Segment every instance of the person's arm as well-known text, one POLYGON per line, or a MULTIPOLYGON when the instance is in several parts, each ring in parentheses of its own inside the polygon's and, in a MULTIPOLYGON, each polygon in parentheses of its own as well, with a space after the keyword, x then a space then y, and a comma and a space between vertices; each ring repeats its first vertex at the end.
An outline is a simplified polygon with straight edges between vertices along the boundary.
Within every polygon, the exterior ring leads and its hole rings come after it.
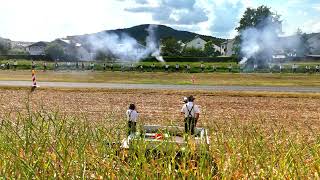
POLYGON ((198 120, 200 116, 200 111, 198 106, 196 106, 194 107, 195 119, 198 120))
POLYGON ((180 114, 184 116, 185 115, 184 110, 185 105, 184 105, 181 110, 180 113, 180 114))

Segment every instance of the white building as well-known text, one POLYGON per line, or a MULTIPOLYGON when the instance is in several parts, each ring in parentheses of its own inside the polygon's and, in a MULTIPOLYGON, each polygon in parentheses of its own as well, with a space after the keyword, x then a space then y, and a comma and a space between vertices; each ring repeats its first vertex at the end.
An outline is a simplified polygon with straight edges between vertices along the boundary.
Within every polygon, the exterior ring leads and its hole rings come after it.
POLYGON ((47 47, 47 43, 43 42, 38 42, 36 43, 35 43, 31 45, 26 47, 26 51, 31 55, 45 55, 45 48, 47 47))
POLYGON ((186 44, 187 49, 188 48, 192 48, 204 50, 205 46, 207 42, 198 36, 196 36, 195 39, 194 39, 186 44))
POLYGON ((222 43, 221 45, 221 49, 220 51, 222 56, 231 56, 235 54, 233 47, 234 49, 234 45, 235 39, 230 39, 232 40, 228 40, 222 43))
MULTIPOLYGON (((205 44, 206 46, 207 42, 198 36, 196 36, 195 39, 194 39, 185 45, 185 47, 190 48, 200 49, 203 50, 205 49, 205 44)), ((212 48, 216 51, 221 52, 221 47, 217 46, 219 45, 213 44, 213 47, 212 48)))

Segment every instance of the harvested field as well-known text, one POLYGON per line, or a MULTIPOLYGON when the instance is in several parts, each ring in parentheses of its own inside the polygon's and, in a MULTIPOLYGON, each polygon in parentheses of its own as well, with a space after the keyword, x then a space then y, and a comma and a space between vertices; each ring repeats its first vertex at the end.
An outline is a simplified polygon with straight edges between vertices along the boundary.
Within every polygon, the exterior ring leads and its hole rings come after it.
MULTIPOLYGON (((79 117, 84 117, 91 121, 101 121, 107 117, 111 117, 120 122, 125 123, 124 113, 129 103, 133 102, 137 104, 140 115, 140 124, 177 124, 182 125, 182 120, 179 113, 182 105, 181 98, 189 94, 196 94, 196 103, 200 105, 201 113, 200 126, 204 126, 227 125, 231 127, 238 125, 248 125, 253 124, 262 126, 264 130, 270 130, 274 128, 287 130, 293 132, 300 131, 306 134, 320 130, 320 100, 319 96, 292 95, 276 94, 265 94, 262 98, 260 94, 232 93, 218 93, 200 92, 194 93, 190 92, 162 91, 157 92, 150 90, 52 90, 45 89, 37 91, 30 95, 30 105, 34 111, 57 112, 65 115, 79 117)), ((29 91, 25 89, 12 90, 9 89, 5 90, 0 90, 0 106, 1 116, 10 111, 13 115, 26 108, 29 91)))
MULTIPOLYGON (((253 177, 264 179, 319 179, 320 139, 319 133, 320 109, 319 105, 320 99, 319 94, 273 93, 199 92, 156 91, 148 90, 82 90, 38 89, 29 95, 29 89, 9 88, 0 90, 0 116, 1 120, 0 131, 0 175, 4 177, 12 177, 16 179, 45 179, 49 177, 65 179, 170 179, 174 177, 178 179, 249 179, 253 177), (190 165, 191 157, 182 160, 181 164, 175 161, 176 152, 160 153, 162 158, 149 161, 144 156, 145 150, 143 145, 136 145, 134 153, 142 155, 138 157, 129 155, 126 161, 125 154, 117 155, 120 147, 110 147, 108 142, 121 141, 125 136, 126 121, 124 113, 129 103, 133 102, 137 104, 140 115, 139 124, 161 124, 165 125, 174 124, 182 125, 182 119, 179 113, 182 103, 182 97, 191 93, 197 96, 196 102, 201 106, 201 114, 199 126, 207 127, 210 135, 210 150, 206 153, 215 160, 218 170, 217 174, 212 174, 209 167, 201 163, 196 168, 190 165)), ((198 153, 193 147, 192 141, 188 141, 188 145, 183 152, 194 154, 198 153)), ((200 156, 200 162, 208 162, 206 157, 200 156)))

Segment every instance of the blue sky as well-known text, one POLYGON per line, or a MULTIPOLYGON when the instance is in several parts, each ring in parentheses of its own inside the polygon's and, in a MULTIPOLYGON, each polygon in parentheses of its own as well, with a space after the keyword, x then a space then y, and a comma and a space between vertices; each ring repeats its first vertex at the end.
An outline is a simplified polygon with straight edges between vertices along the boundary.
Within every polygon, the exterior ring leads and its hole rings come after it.
POLYGON ((289 35, 294 33, 299 28, 308 33, 315 32, 320 32, 320 0, 89 0, 2 0, 0 8, 0 37, 9 38, 13 40, 36 41, 44 40, 48 41, 69 35, 73 35, 97 32, 108 29, 124 28, 147 23, 160 24, 164 24, 180 30, 186 30, 208 35, 212 35, 225 38, 231 38, 236 35, 235 28, 244 11, 248 7, 254 8, 263 5, 271 6, 272 11, 276 12, 281 15, 283 22, 283 29, 284 35, 289 35))

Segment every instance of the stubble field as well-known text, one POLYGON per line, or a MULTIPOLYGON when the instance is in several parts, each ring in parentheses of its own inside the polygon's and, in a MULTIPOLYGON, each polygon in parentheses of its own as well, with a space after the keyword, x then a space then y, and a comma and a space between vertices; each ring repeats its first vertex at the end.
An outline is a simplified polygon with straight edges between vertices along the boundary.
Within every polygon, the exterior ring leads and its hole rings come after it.
MULTIPOLYGON (((129 103, 135 103, 140 114, 139 125, 153 124, 170 125, 184 125, 180 112, 183 96, 194 95, 201 110, 199 126, 208 128, 211 136, 211 153, 214 158, 220 171, 215 178, 233 178, 237 179, 253 177, 272 178, 319 178, 320 156, 320 140, 319 136, 320 124, 320 94, 252 93, 219 92, 221 93, 207 92, 135 90, 74 90, 40 89, 30 94, 29 89, 0 89, 0 116, 2 123, 0 130, 1 143, 0 152, 4 158, 0 162, 0 173, 5 177, 11 176, 21 178, 56 176, 60 178, 81 177, 93 178, 128 177, 144 178, 149 177, 168 178, 173 175, 181 177, 209 178, 210 176, 194 172, 187 169, 172 171, 162 165, 157 171, 149 171, 155 164, 147 163, 142 160, 133 166, 122 162, 113 156, 106 158, 106 154, 112 154, 111 150, 103 146, 103 141, 119 140, 124 137, 126 122, 124 114, 129 103), (26 129, 21 122, 29 123, 34 128, 26 129), (54 133, 59 126, 65 134, 54 133), (118 169, 111 164, 118 161, 118 169), (136 172, 136 168, 141 168, 141 173, 136 172), (125 173, 119 169, 127 169, 125 173), (45 132, 42 128, 49 128, 45 132), (24 140, 28 137, 30 141, 24 140)), ((152 163, 167 163, 162 161, 152 163)))

